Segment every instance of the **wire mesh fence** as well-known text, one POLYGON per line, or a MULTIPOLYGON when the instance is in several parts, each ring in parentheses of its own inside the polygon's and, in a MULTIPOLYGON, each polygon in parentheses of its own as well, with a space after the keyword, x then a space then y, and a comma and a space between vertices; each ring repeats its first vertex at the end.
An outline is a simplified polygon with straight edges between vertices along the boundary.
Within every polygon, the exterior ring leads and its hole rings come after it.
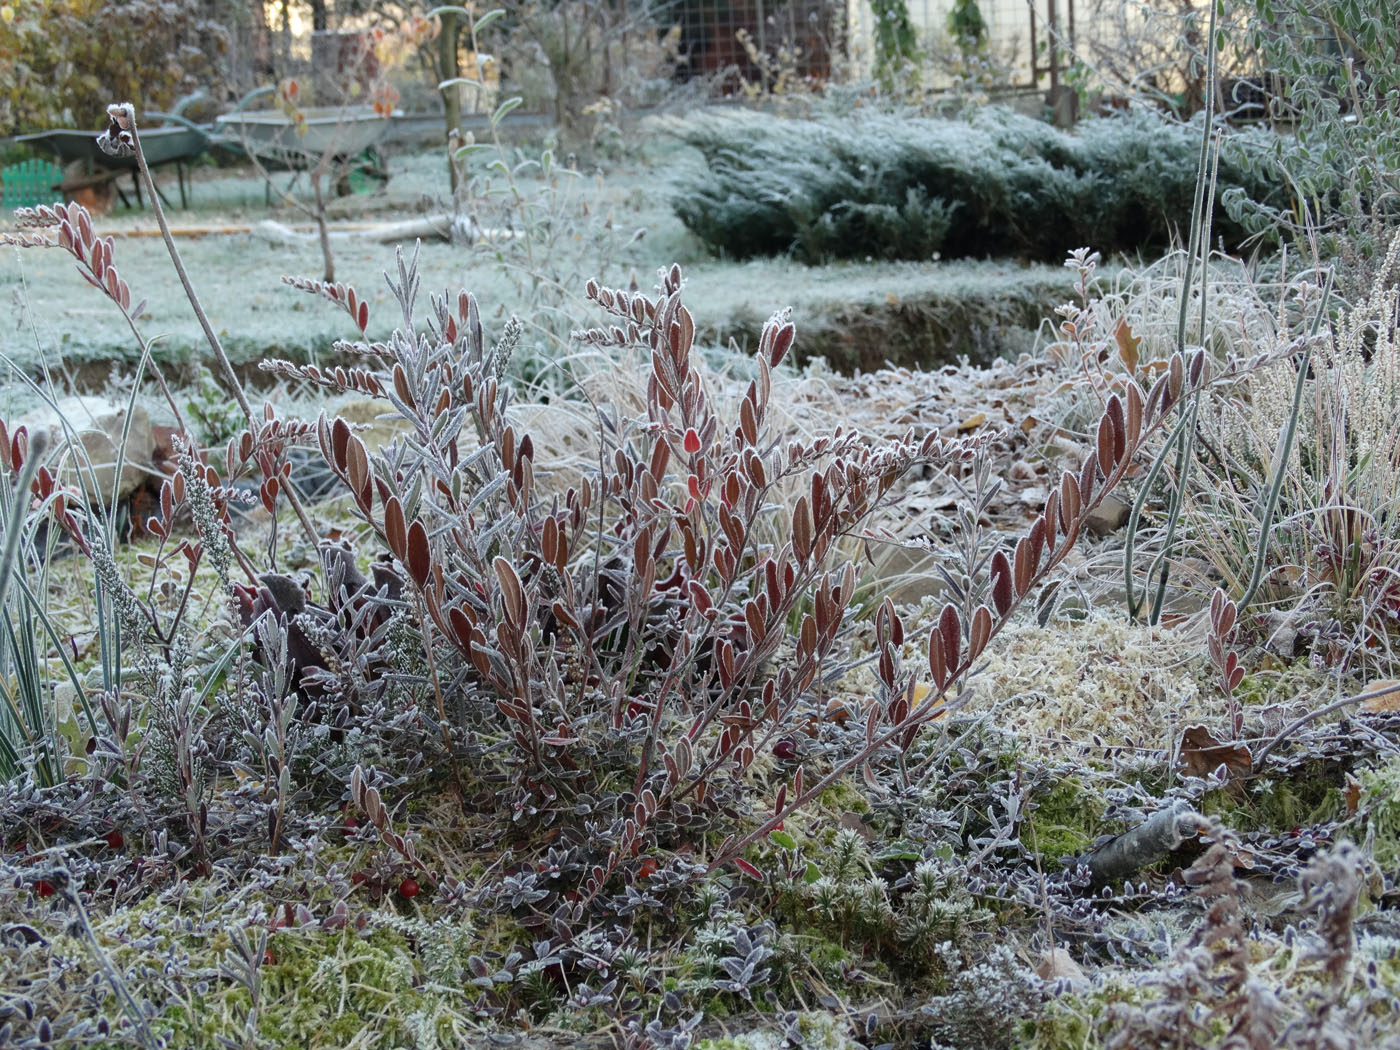
MULTIPOLYGON (((985 55, 998 69, 1000 78, 1009 86, 1028 86, 1044 84, 1053 63, 1057 74, 1066 66, 1063 44, 1070 42, 1075 33, 1076 0, 979 0, 977 7, 986 26, 985 55)), ((945 86, 957 75, 958 47, 948 24, 955 0, 908 0, 909 14, 918 34, 921 49, 929 59, 926 70, 931 87, 945 86)), ((867 72, 874 67, 874 15, 868 0, 851 0, 849 45, 852 63, 858 71, 867 72)))
POLYGON ((832 37, 832 22, 839 24, 842 5, 829 0, 682 0, 668 12, 680 27, 678 79, 712 77, 720 80, 722 88, 731 90, 742 83, 763 84, 772 72, 756 60, 758 55, 781 56, 781 62, 799 77, 826 81, 831 76, 835 49, 832 37))

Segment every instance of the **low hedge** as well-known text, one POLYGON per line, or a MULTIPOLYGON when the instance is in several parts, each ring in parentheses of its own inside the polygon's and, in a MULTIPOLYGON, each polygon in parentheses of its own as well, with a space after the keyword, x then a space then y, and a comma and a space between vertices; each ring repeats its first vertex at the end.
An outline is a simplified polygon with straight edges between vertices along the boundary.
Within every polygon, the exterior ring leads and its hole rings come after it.
MULTIPOLYGON (((1200 126, 1173 124, 1144 112, 1085 121, 1069 133, 996 106, 963 121, 862 113, 840 118, 795 121, 747 111, 706 112, 673 125, 674 134, 700 152, 704 161, 680 175, 672 205, 680 219, 716 253, 737 258, 788 253, 807 263, 843 258, 926 259, 936 256, 1019 257, 1056 261, 1072 248, 1088 244, 1103 252, 1129 252, 1167 245, 1189 225, 1200 146, 1200 126)), ((1270 153, 1280 143, 1263 131, 1227 134, 1220 156, 1216 200, 1243 198, 1271 207, 1287 207, 1287 198, 1270 153)), ((1238 247, 1248 231, 1217 204, 1212 237, 1238 247)))

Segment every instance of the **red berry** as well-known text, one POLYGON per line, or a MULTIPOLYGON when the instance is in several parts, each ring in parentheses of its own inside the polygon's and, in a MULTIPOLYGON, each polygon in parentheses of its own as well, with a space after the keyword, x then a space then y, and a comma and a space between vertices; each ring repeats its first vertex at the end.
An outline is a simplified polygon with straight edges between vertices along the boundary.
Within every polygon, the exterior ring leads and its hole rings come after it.
POLYGON ((398 891, 401 896, 406 899, 410 899, 418 895, 420 888, 416 880, 410 878, 402 881, 398 887, 398 891))
POLYGON ((113 830, 103 837, 107 845, 114 850, 120 850, 124 844, 124 838, 121 832, 117 830, 113 830))

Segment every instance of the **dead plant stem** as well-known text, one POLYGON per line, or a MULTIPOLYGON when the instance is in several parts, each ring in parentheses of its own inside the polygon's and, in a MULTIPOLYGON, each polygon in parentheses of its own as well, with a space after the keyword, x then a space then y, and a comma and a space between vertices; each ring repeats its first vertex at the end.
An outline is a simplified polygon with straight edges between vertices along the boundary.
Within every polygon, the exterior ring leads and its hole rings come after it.
MULTIPOLYGON (((214 329, 191 282, 169 227, 142 148, 133 106, 129 101, 116 107, 130 132, 137 164, 170 257, 188 299, 231 391, 250 427, 255 425, 253 412, 243 387, 214 329)), ((293 483, 288 479, 283 489, 312 547, 319 548, 320 537, 310 520, 293 483)))

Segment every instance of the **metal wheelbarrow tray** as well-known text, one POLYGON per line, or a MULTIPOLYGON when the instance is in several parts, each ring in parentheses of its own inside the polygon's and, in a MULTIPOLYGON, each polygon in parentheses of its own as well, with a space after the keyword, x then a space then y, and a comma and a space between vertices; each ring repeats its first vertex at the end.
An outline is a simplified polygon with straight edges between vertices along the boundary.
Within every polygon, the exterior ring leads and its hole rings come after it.
POLYGON ((290 169, 305 169, 313 166, 326 154, 337 160, 352 158, 375 146, 388 130, 390 117, 367 106, 357 107, 309 107, 301 111, 304 117, 303 131, 282 111, 236 111, 216 117, 214 124, 220 146, 238 148, 252 154, 262 163, 290 169))
MULTIPOLYGON (((74 129, 52 129, 47 131, 18 136, 14 141, 31 143, 56 155, 63 166, 81 161, 89 173, 131 173, 136 184, 137 199, 140 204, 140 187, 136 175, 137 166, 135 157, 110 156, 101 150, 96 141, 97 132, 74 129)), ((175 125, 140 131, 141 144, 149 167, 153 169, 170 164, 176 164, 183 206, 187 206, 186 182, 184 164, 202 154, 210 145, 210 136, 204 128, 186 122, 175 125)))

